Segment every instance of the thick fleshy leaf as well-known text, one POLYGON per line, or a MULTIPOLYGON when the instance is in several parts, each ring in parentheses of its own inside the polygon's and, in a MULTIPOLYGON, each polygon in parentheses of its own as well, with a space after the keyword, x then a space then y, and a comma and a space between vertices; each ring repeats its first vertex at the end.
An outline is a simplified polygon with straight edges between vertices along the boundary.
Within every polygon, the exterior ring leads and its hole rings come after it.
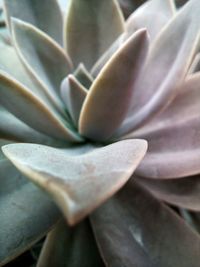
POLYGON ((175 8, 174 1, 172 0, 151 0, 146 2, 135 11, 128 19, 126 23, 126 30, 129 36, 134 32, 139 29, 144 28, 146 28, 150 36, 151 42, 173 16, 175 13, 175 8))
POLYGON ((97 60, 109 47, 118 36, 123 32, 124 28, 123 22, 123 18, 118 5, 117 1, 111 0, 110 1, 104 0, 98 1, 100 0, 81 1, 83 0, 74 0, 70 2, 69 10, 66 22, 65 30, 66 36, 66 48, 73 61, 76 67, 81 61, 89 70, 97 60))
POLYGON ((51 101, 55 103, 60 110, 62 106, 62 101, 60 100, 59 95, 60 85, 64 77, 71 72, 71 64, 70 60, 64 52, 61 47, 43 32, 39 30, 30 24, 24 22, 16 19, 12 19, 12 28, 14 43, 15 47, 22 62, 33 79, 39 81, 37 82, 41 85, 51 98, 51 101))
POLYGON ((35 129, 50 136, 60 139, 74 142, 82 140, 78 135, 69 128, 63 122, 57 115, 52 112, 50 108, 35 95, 28 90, 28 89, 18 82, 10 77, 9 75, 2 71, 0 71, 0 102, 3 106, 17 117, 35 129))
POLYGON ((38 261, 37 267, 73 267, 81 267, 79 266, 90 267, 94 266, 97 267, 103 267, 104 265, 100 257, 93 235, 89 222, 85 221, 72 228, 69 228, 64 220, 61 220, 56 226, 48 235, 42 250, 40 257, 38 261))
POLYGON ((145 190, 138 186, 133 179, 115 196, 96 211, 92 216, 92 223, 99 247, 107 266, 123 266, 130 267, 134 266, 147 267, 187 267, 189 266, 198 267, 200 260, 200 238, 198 234, 192 231, 190 227, 169 208, 154 198, 145 190))
POLYGON ((63 35, 63 20, 61 12, 58 4, 56 0, 22 0, 18 1, 8 0, 4 0, 6 16, 7 16, 7 21, 10 28, 11 26, 11 17, 14 17, 34 25, 35 26, 45 32, 59 43, 62 44, 63 42, 62 33, 63 35))
POLYGON ((62 150, 50 147, 30 144, 12 144, 8 146, 4 146, 3 150, 6 155, 20 171, 45 190, 51 195, 63 212, 68 221, 71 225, 76 223, 82 219, 98 206, 110 197, 124 185, 130 177, 137 166, 142 159, 146 151, 147 147, 146 141, 142 140, 128 140, 112 144, 105 147, 96 149, 83 155, 71 157, 62 150))
POLYGON ((24 85, 33 92, 49 106, 56 112, 57 112, 51 100, 51 98, 41 85, 35 80, 31 79, 26 72, 24 67, 19 59, 15 50, 11 45, 9 45, 5 42, 1 42, 0 45, 1 56, 0 59, 0 69, 6 72, 14 78, 24 85), (13 66, 17 66, 18 67, 13 67, 13 66))
POLYGON ((47 233, 60 217, 60 213, 51 200, 41 191, 34 185, 26 180, 7 159, 3 161, 0 161, 0 232, 0 266, 2 266, 28 249, 37 241, 47 233))
POLYGON ((92 84, 93 80, 93 78, 82 63, 79 64, 81 65, 79 65, 74 73, 74 75, 77 79, 85 88, 89 89, 92 84))
POLYGON ((130 109, 129 114, 118 132, 118 135, 126 133, 137 128, 145 123, 158 113, 169 104, 178 93, 178 86, 184 79, 198 46, 200 17, 199 15, 200 9, 199 0, 191 0, 182 8, 163 30, 152 44, 145 66, 135 84, 132 100, 132 105, 130 109))
POLYGON ((193 176, 185 178, 179 179, 170 179, 164 180, 145 178, 140 177, 136 178, 137 183, 141 184, 144 187, 149 191, 156 197, 161 200, 176 206, 196 211, 200 211, 200 176, 193 176))
POLYGON ((148 152, 144 160, 138 170, 138 174, 141 176, 156 178, 176 178, 186 176, 194 175, 200 172, 200 108, 199 102, 200 96, 200 75, 197 73, 189 78, 181 85, 179 90, 180 92, 175 99, 166 110, 165 110, 150 123, 134 133, 130 136, 137 138, 139 137, 148 140, 149 146, 148 152))
POLYGON ((97 77, 101 70, 104 66, 114 54, 120 47, 123 43, 125 39, 125 33, 122 33, 117 39, 106 51, 97 61, 94 65, 92 69, 91 68, 91 73, 93 77, 97 77))
POLYGON ((86 98, 81 111, 79 123, 79 132, 83 135, 95 140, 105 140, 112 136, 115 131, 122 122, 128 110, 132 94, 132 87, 133 87, 137 76, 140 71, 146 57, 148 49, 148 37, 146 32, 144 29, 135 33, 113 56, 101 71, 100 73, 93 83, 86 98))
POLYGON ((72 75, 69 75, 68 77, 64 79, 61 85, 61 95, 63 100, 72 119, 75 125, 78 126, 78 122, 81 109, 84 101, 86 97, 88 92, 86 88, 72 75))
POLYGON ((49 137, 42 134, 27 126, 26 124, 19 120, 10 113, 0 106, 0 138, 12 141, 32 142, 37 143, 47 144, 52 141, 49 137))

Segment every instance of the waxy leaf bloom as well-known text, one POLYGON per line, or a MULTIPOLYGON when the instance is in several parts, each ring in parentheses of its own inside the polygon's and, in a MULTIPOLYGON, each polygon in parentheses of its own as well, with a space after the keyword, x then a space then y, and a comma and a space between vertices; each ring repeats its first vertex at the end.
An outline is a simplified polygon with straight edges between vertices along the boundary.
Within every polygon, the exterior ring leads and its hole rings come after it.
MULTIPOLYGON (((200 0, 189 0, 182 8, 177 8, 173 0, 147 0, 126 19, 117 0, 70 0, 67 9, 63 11, 56 0, 4 0, 0 15, 0 144, 2 148, 0 155, 0 266, 4 265, 27 250, 48 233, 37 263, 37 267, 94 267, 98 266, 125 267, 200 267, 200 262, 200 181, 200 0)), ((125 1, 119 1, 123 7, 125 1)))

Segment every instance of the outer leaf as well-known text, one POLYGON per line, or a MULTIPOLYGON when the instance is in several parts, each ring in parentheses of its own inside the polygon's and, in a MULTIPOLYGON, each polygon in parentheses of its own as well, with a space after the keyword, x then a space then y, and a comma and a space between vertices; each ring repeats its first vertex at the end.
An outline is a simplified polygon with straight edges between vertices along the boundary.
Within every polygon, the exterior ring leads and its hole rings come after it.
POLYGON ((2 266, 28 249, 37 241, 47 233, 47 232, 56 222, 60 216, 60 214, 55 206, 47 196, 31 183, 26 180, 12 165, 11 163, 6 160, 4 162, 0 161, 0 238, 0 266, 2 266))
POLYGON ((149 33, 150 35, 151 41, 154 39, 161 30, 173 16, 175 13, 175 8, 174 1, 172 0, 151 0, 146 2, 141 6, 134 12, 132 14, 128 19, 126 23, 126 29, 128 33, 128 37, 129 36, 134 32, 137 30, 145 27, 149 33))
POLYGON ((70 75, 66 78, 65 78, 61 85, 61 95, 64 102, 65 103, 69 113, 70 114, 73 121, 76 126, 78 125, 78 122, 81 109, 84 101, 87 95, 87 89, 72 75, 70 75))
POLYGON ((188 74, 192 74, 196 72, 200 71, 200 53, 197 53, 189 69, 188 74))
POLYGON ((200 108, 199 104, 200 94, 200 89, 199 85, 200 81, 200 74, 195 74, 182 84, 178 90, 181 91, 179 94, 167 109, 153 120, 150 124, 134 133, 133 136, 147 139, 149 143, 149 148, 148 153, 138 170, 138 174, 141 176, 159 178, 175 178, 199 174, 200 170, 200 138, 199 134, 200 128, 200 108))
POLYGON ((4 146, 3 150, 6 155, 20 171, 45 190, 51 194, 63 212, 68 221, 71 225, 76 223, 82 219, 98 206, 120 189, 130 177, 137 166, 143 157, 148 146, 144 140, 126 140, 110 145, 79 156, 73 157, 66 155, 64 151, 45 146, 26 144, 15 144, 8 146, 4 146))
POLYGON ((106 1, 108 0, 92 0, 88 1, 76 0, 71 0, 70 4, 65 28, 66 36, 66 48, 74 62, 76 67, 80 62, 83 62, 89 70, 97 60, 108 48, 113 42, 123 31, 124 27, 123 22, 123 18, 118 5, 115 0, 106 1))
POLYGON ((56 112, 58 113, 53 104, 51 100, 51 97, 37 81, 30 78, 26 72, 24 67, 19 59, 15 50, 12 46, 4 42, 1 42, 0 45, 1 56, 0 59, 0 69, 6 72, 14 78, 24 85, 33 92, 40 98, 49 106, 56 112), (13 66, 17 66, 18 67, 13 67, 13 66))
POLYGON ((12 25, 13 35, 15 47, 23 64, 34 79, 36 79, 39 83, 50 96, 52 100, 58 107, 63 105, 59 97, 60 83, 61 85, 62 80, 67 74, 71 72, 71 63, 69 59, 62 49, 50 38, 43 32, 32 26, 32 25, 16 19, 12 19, 12 25))
POLYGON ((28 89, 18 82, 2 71, 0 71, 0 102, 3 106, 20 119, 35 129, 44 133, 50 136, 60 139, 74 142, 82 140, 77 134, 68 128, 66 126, 61 119, 52 112, 50 108, 43 103, 39 98, 32 93, 28 89))
POLYGON ((196 211, 200 211, 200 176, 192 176, 194 177, 189 177, 180 179, 176 179, 158 180, 146 178, 142 178, 140 177, 136 179, 139 184, 140 184, 153 194, 157 198, 176 206, 196 211))
POLYGON ((73 267, 81 267, 79 266, 89 267, 93 266, 98 267, 103 267, 104 265, 99 255, 90 225, 88 221, 84 221, 73 228, 69 228, 64 220, 61 220, 56 226, 48 235, 44 245, 38 262, 37 267, 73 267))
POLYGON ((47 136, 43 135, 32 129, 18 119, 1 107, 0 108, 0 119, 1 117, 0 124, 0 138, 6 139, 8 140, 17 141, 41 143, 46 144, 51 141, 53 141, 47 136))
POLYGON ((99 75, 95 80, 90 89, 82 108, 79 123, 79 132, 83 135, 95 140, 105 140, 112 136, 114 132, 122 122, 129 108, 130 101, 132 94, 132 87, 146 57, 146 54, 148 50, 148 38, 145 30, 140 30, 131 37, 127 41, 113 56, 105 66, 99 75))
POLYGON ((58 4, 56 0, 22 0, 18 1, 8 0, 4 0, 5 10, 9 27, 11 27, 11 17, 15 17, 21 20, 25 21, 34 25, 38 28, 45 32, 53 38, 59 43, 62 44, 63 42, 62 38, 63 28, 63 21, 61 12, 58 4))
POLYGON ((96 211, 92 217, 92 223, 100 250, 107 266, 123 266, 130 267, 134 266, 147 267, 186 267, 190 266, 195 267, 199 267, 200 257, 200 237, 188 227, 181 218, 178 217, 174 212, 154 198, 145 190, 139 187, 133 180, 128 183, 119 193, 96 211))
POLYGON ((195 54, 199 40, 200 6, 198 0, 191 0, 182 8, 163 30, 153 43, 152 45, 145 65, 143 71, 135 84, 134 91, 132 98, 132 108, 130 108, 128 117, 119 130, 118 135, 126 133, 144 124, 169 104, 177 94, 178 92, 177 88, 183 80, 188 71, 188 69, 195 54))

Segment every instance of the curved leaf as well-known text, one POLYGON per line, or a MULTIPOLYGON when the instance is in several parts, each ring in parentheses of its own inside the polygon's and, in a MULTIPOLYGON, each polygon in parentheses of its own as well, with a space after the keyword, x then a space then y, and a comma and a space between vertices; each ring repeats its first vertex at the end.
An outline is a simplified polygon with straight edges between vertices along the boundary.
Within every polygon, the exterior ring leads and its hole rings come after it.
POLYGON ((118 132, 118 136, 134 130, 143 125, 164 109, 174 98, 178 93, 178 87, 183 81, 198 48, 199 39, 200 7, 198 0, 190 0, 177 14, 162 31, 151 46, 144 68, 137 80, 133 89, 132 101, 132 105, 129 111, 127 118, 122 125, 118 132))
POLYGON ((22 62, 33 79, 39 83, 49 96, 51 100, 60 110, 63 105, 59 95, 61 82, 66 75, 70 73, 72 68, 70 60, 61 48, 47 35, 30 24, 24 22, 17 19, 12 19, 12 27, 13 39, 15 47, 22 62))
POLYGON ((44 236, 56 222, 60 218, 60 214, 58 210, 49 198, 35 186, 24 178, 8 160, 6 160, 0 164, 0 235, 0 266, 2 266, 24 252, 24 251, 28 249, 36 242, 44 236))
POLYGON ((147 147, 146 141, 142 140, 126 140, 101 148, 95 149, 94 151, 78 156, 68 156, 65 151, 45 146, 26 144, 14 144, 3 147, 3 151, 6 155, 20 171, 50 194, 63 212, 70 225, 77 223, 122 187, 130 177, 137 166, 145 154, 147 147))
POLYGON ((123 266, 130 267, 134 266, 147 267, 186 267, 190 266, 199 267, 200 257, 199 249, 200 247, 200 238, 198 234, 192 231, 190 227, 168 207, 158 201, 145 190, 139 186, 133 179, 115 196, 92 214, 92 224, 101 253, 106 262, 107 266, 123 266))
POLYGON ((75 125, 77 126, 81 109, 84 101, 87 95, 87 90, 73 75, 69 75, 68 77, 64 79, 61 85, 61 95, 63 100, 72 119, 75 125))
POLYGON ((32 93, 28 89, 18 82, 10 77, 9 75, 2 71, 0 71, 0 103, 8 110, 28 125, 41 132, 53 137, 64 140, 74 142, 83 140, 77 134, 68 128, 58 116, 52 112, 50 108, 41 101, 37 96, 32 93))
POLYGON ((0 45, 1 56, 0 59, 0 69, 4 71, 10 75, 18 81, 24 85, 33 92, 40 98, 49 106, 56 112, 58 112, 55 108, 48 94, 44 89, 37 81, 30 78, 29 77, 24 67, 19 59, 15 50, 12 46, 4 42, 1 42, 0 45), (18 67, 13 67, 13 66, 17 66, 18 67))
POLYGON ((123 31, 124 30, 123 19, 122 15, 118 6, 117 1, 111 0, 110 1, 104 0, 98 1, 100 0, 81 1, 83 0, 71 0, 66 21, 65 30, 66 48, 73 61, 76 67, 81 61, 89 70, 97 60, 123 31))
POLYGON ((126 22, 126 26, 127 36, 133 35, 132 34, 132 33, 139 29, 144 28, 146 28, 150 36, 151 41, 155 38, 162 29, 173 16, 175 13, 175 8, 174 1, 172 0, 151 0, 146 2, 142 5, 135 11, 131 15, 126 22))
POLYGON ((35 26, 45 32, 53 38, 59 43, 62 44, 63 42, 62 34, 63 32, 63 21, 61 12, 58 4, 56 0, 27 0, 14 1, 12 0, 4 0, 5 10, 6 13, 8 26, 11 27, 11 17, 15 17, 19 19, 29 23, 35 26))
POLYGON ((74 71, 74 75, 77 79, 85 88, 89 89, 92 84, 93 80, 93 78, 82 63, 80 63, 77 68, 75 72, 74 71))
POLYGON ((19 120, 10 113, 4 109, 0 106, 0 138, 12 141, 32 142, 37 143, 41 143, 46 144, 49 142, 54 141, 52 140, 48 136, 42 135, 42 134, 27 126, 26 124, 19 120))
POLYGON ((81 267, 79 266, 90 267, 94 266, 97 267, 103 267, 104 265, 99 255, 90 225, 88 221, 84 221, 73 228, 69 228, 66 224, 65 220, 61 220, 56 226, 48 235, 44 245, 40 256, 38 262, 37 267, 73 267, 81 267))
POLYGON ((193 176, 189 177, 180 179, 168 179, 164 180, 145 178, 140 177, 136 178, 137 183, 141 184, 144 187, 149 191, 156 197, 161 200, 171 204, 175 206, 195 211, 200 211, 200 176, 193 176))
POLYGON ((199 103, 200 95, 200 75, 197 73, 189 78, 178 89, 180 92, 171 104, 157 117, 144 127, 132 134, 136 138, 145 138, 149 143, 149 149, 146 157, 137 171, 140 176, 159 178, 175 178, 193 175, 200 173, 200 138, 199 134, 200 128, 200 107, 199 103))
POLYGON ((95 140, 102 141, 110 138, 122 122, 129 108, 132 92, 132 88, 136 78, 145 60, 148 49, 148 37, 145 30, 140 30, 127 40, 127 42, 118 50, 104 67, 93 83, 86 98, 81 111, 79 123, 79 131, 82 135, 95 140))

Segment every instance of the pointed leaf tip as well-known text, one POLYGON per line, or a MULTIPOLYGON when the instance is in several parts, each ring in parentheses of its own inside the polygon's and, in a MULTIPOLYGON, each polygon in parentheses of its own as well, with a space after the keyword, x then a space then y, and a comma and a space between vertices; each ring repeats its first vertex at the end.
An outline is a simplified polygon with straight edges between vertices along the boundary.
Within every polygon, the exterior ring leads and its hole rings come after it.
POLYGON ((110 138, 121 124, 127 113, 132 95, 132 88, 135 82, 136 78, 142 67, 148 50, 149 41, 146 29, 141 29, 129 38, 124 44, 111 58, 103 68, 91 87, 82 108, 79 123, 79 131, 82 135, 95 140, 104 141, 110 138))
POLYGON ((63 150, 50 147, 32 144, 11 144, 3 147, 3 152, 19 170, 31 180, 49 193, 58 205, 71 225, 77 223, 110 197, 124 185, 130 177, 146 153, 148 143, 144 140, 124 140, 101 148, 95 149, 91 152, 76 156, 70 156, 63 150))

